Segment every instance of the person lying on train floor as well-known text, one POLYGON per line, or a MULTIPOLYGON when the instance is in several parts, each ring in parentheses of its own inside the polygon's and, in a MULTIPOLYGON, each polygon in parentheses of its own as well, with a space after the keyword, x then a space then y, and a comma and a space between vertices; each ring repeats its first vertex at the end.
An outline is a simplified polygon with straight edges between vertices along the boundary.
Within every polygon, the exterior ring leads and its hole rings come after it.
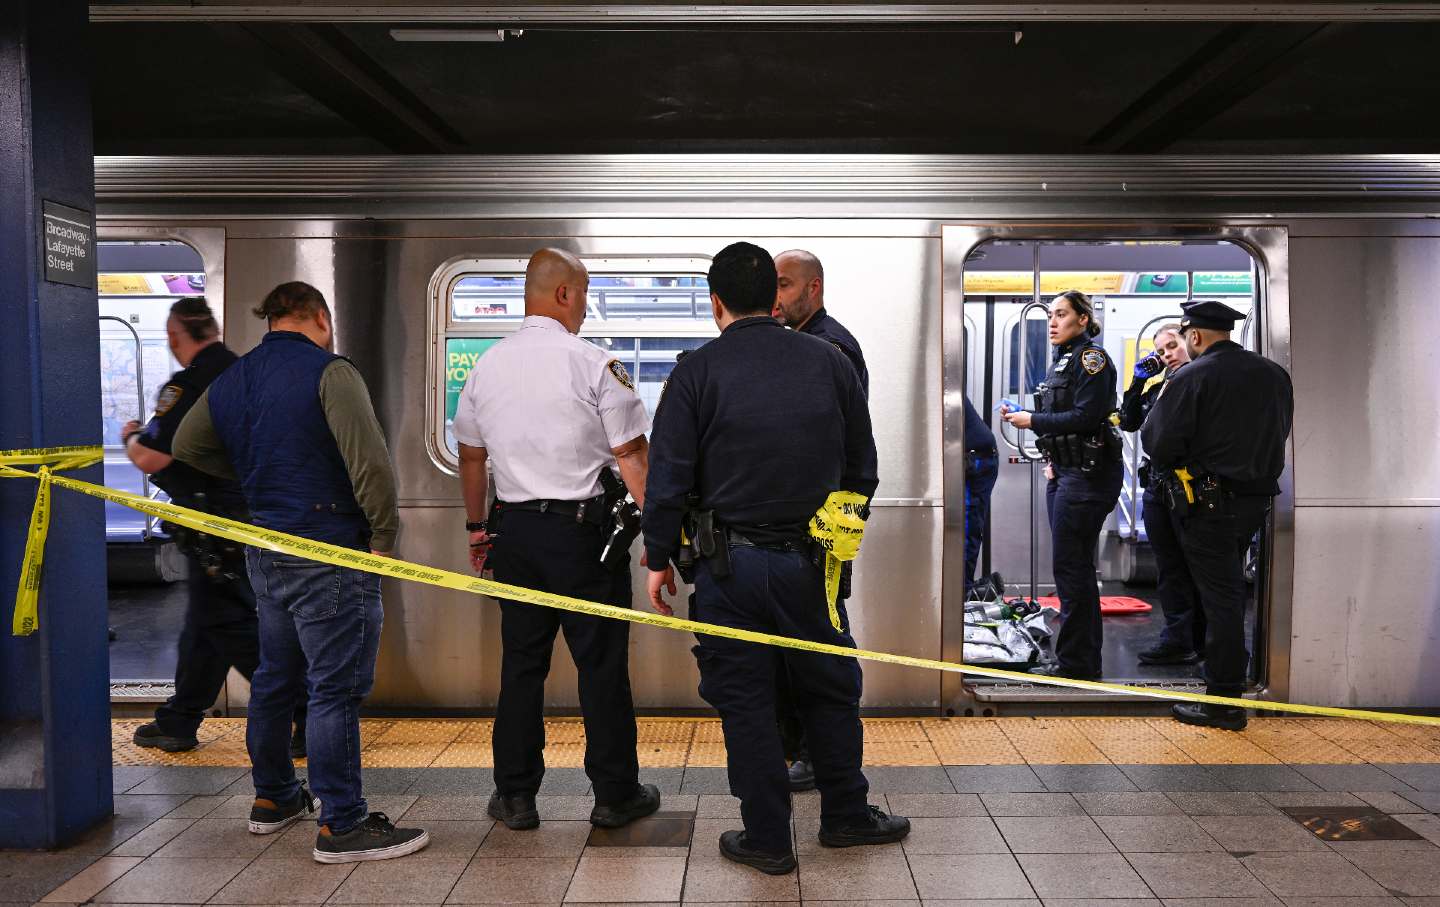
MULTIPOLYGON (((861 347, 851 332, 827 311, 824 300, 825 280, 823 264, 812 252, 793 248, 775 257, 777 289, 771 315, 787 327, 832 343, 854 367, 864 392, 868 399, 869 375, 861 347)), ((777 651, 776 692, 776 710, 786 757, 790 762, 789 772, 791 791, 812 790, 815 786, 813 766, 807 748, 803 729, 790 692, 790 682, 783 657, 777 651)), ((853 579, 853 562, 846 562, 842 566, 838 596, 843 601, 851 597, 853 579)))
MULTIPOLYGON (((155 719, 135 729, 133 743, 170 752, 185 752, 199 746, 196 732, 222 689, 231 666, 249 682, 259 663, 259 635, 255 596, 246 572, 244 546, 167 524, 166 528, 187 558, 187 608, 178 641, 174 694, 155 711, 155 719)), ((221 342, 219 325, 204 297, 184 297, 173 302, 166 324, 167 344, 182 369, 171 376, 158 395, 154 415, 145 426, 133 420, 121 428, 121 441, 128 458, 178 505, 248 522, 249 516, 242 490, 234 480, 212 476, 173 458, 170 450, 180 423, 212 381, 238 358, 221 342)), ((305 712, 303 696, 294 713, 295 728, 290 745, 292 758, 305 758, 305 712)))
MULTIPOLYGON (((333 314, 323 295, 311 285, 296 281, 278 285, 253 312, 269 325, 261 343, 215 379, 181 423, 173 445, 175 457, 214 475, 237 477, 255 525, 330 544, 385 555, 393 548, 399 522, 394 475, 384 437, 363 379, 351 361, 334 354, 333 314)), ((308 780, 321 804, 313 860, 326 864, 397 858, 425 848, 430 836, 421 829, 395 827, 382 812, 371 812, 363 795, 358 710, 373 684, 383 619, 380 575, 254 547, 247 548, 247 568, 257 596, 261 659, 252 681, 246 736, 256 793, 248 829, 255 834, 277 833, 315 810, 315 798, 297 777, 288 749, 291 714, 305 689, 310 691, 307 732, 308 780)))
MULTIPOLYGON (((1142 512, 1148 541, 1155 556, 1157 572, 1157 591, 1164 620, 1158 641, 1137 654, 1140 665, 1190 665, 1199 661, 1204 650, 1205 618, 1199 603, 1199 594, 1189 570, 1180 542, 1181 522, 1165 503, 1160 485, 1147 456, 1139 466, 1139 481, 1143 489, 1142 512)), ((1191 360, 1177 322, 1160 325, 1153 335, 1155 351, 1135 364, 1131 383, 1123 396, 1120 408, 1120 429, 1138 433, 1172 376, 1191 360)))
MULTIPOLYGON (((463 386, 454 421, 472 567, 478 572, 491 568, 497 581, 622 607, 632 605, 629 554, 603 561, 613 505, 623 497, 622 481, 639 507, 645 503, 649 418, 624 364, 577 334, 587 315, 588 271, 576 256, 557 249, 541 249, 530 258, 524 280, 525 317, 518 331, 495 344, 481 357, 463 386), (496 500, 487 517, 487 462, 493 467, 496 500)), ((562 631, 577 668, 586 735, 585 768, 596 795, 591 824, 616 829, 659 809, 659 788, 638 781, 637 732, 629 675, 629 622, 501 600, 502 667, 493 738, 495 788, 486 811, 512 830, 534 829, 540 824, 535 798, 544 776, 544 688, 557 632, 562 631)))

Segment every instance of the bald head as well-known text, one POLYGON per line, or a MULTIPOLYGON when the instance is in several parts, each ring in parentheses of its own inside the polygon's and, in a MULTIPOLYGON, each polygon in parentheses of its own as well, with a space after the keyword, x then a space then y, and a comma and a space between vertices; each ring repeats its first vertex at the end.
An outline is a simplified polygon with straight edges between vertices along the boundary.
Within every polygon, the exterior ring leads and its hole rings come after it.
POLYGON ((803 326, 823 305, 824 276, 822 264, 816 256, 805 250, 794 249, 783 252, 775 258, 777 277, 777 298, 771 315, 788 326, 797 329, 803 326))
POLYGON ((578 331, 585 318, 589 276, 587 270, 579 258, 568 252, 552 248, 543 248, 532 255, 526 268, 525 287, 525 314, 550 317, 560 322, 574 334, 578 331))

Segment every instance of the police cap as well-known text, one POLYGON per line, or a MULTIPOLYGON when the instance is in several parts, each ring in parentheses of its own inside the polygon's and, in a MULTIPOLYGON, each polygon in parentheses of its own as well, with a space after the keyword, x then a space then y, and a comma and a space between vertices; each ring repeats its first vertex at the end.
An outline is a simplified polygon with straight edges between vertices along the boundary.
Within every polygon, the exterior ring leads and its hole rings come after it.
POLYGON ((1182 304, 1183 317, 1181 323, 1182 329, 1195 328, 1228 331, 1233 330, 1235 322, 1241 320, 1246 316, 1222 302, 1214 300, 1200 300, 1182 304))

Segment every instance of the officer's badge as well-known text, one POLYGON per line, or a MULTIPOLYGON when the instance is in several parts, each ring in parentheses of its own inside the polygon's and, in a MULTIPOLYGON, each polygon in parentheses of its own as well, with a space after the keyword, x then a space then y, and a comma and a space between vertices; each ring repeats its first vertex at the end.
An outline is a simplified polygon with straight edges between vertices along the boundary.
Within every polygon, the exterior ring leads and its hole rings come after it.
POLYGON ((183 388, 173 384, 166 384, 158 395, 155 411, 155 416, 162 416, 170 410, 181 398, 183 394, 183 388))
POLYGON ((611 360, 608 364, 609 371, 620 383, 628 389, 634 391, 634 384, 623 364, 618 360, 611 360))
POLYGON ((1102 372, 1107 363, 1107 358, 1103 351, 1096 349, 1091 349, 1084 352, 1082 356, 1082 366, 1087 374, 1096 375, 1102 372))

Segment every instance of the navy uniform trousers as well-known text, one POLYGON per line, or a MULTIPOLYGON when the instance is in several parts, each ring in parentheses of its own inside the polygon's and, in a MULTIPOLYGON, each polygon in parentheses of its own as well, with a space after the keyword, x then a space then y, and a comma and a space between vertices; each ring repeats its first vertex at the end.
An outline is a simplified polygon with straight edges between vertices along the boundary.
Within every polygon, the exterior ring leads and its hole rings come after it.
MULTIPOLYGON (((629 622, 501 600, 502 648, 501 688, 493 733, 494 775, 497 789, 504 795, 536 794, 544 776, 544 689, 557 633, 562 631, 577 668, 579 696, 586 737, 585 767, 599 805, 615 804, 636 795, 638 783, 637 733, 628 668, 629 622)), ((599 561, 604 542, 601 527, 553 513, 510 511, 505 512, 489 561, 497 581, 627 608, 631 606, 630 569, 606 570, 599 561)))
POLYGON ((1247 686, 1249 654, 1244 642, 1246 591, 1243 573, 1243 556, 1253 537, 1263 526, 1271 504, 1269 496, 1237 496, 1227 500, 1228 514, 1210 516, 1193 513, 1184 519, 1181 539, 1185 558, 1198 589, 1206 620, 1205 673, 1208 693, 1224 696, 1240 696, 1247 686))
POLYGON ((1099 677, 1102 672, 1103 626, 1097 577, 1097 545, 1104 523, 1116 505, 1121 481, 1121 464, 1116 462, 1093 475, 1085 475, 1076 470, 1060 474, 1047 483, 1047 509, 1052 535, 1052 570, 1061 607, 1062 624, 1057 636, 1055 650, 1062 670, 1077 675, 1099 677))
MULTIPOLYGON (((179 639, 174 695, 156 711, 156 722, 166 735, 192 737, 202 722, 206 711, 214 704, 232 665, 248 682, 259 664, 259 636, 256 599, 247 575, 221 581, 211 580, 193 557, 187 557, 187 611, 179 639)), ((303 700, 297 716, 303 723, 303 700)))
MULTIPOLYGON (((770 853, 789 853, 791 808, 788 775, 776 718, 776 673, 781 667, 772 647, 699 634, 694 649, 700 673, 700 695, 720 713, 726 746, 730 792, 740 800, 748 846, 770 853)), ((854 648, 843 603, 838 604, 845 632, 837 632, 830 624, 820 569, 805 554, 769 548, 731 546, 732 575, 717 581, 703 563, 697 566, 692 620, 834 644, 854 648)), ((821 821, 826 827, 868 817, 868 784, 862 772, 863 732, 858 710, 863 682, 857 659, 781 649, 794 704, 804 730, 821 799, 821 821)))
POLYGON ((967 598, 976 581, 975 574, 986 533, 993 490, 998 478, 998 456, 988 451, 983 456, 967 451, 966 458, 965 491, 965 586, 967 598))
POLYGON ((1157 568, 1157 592, 1165 620, 1158 645, 1168 650, 1205 653, 1206 622, 1198 590, 1186 559, 1181 540, 1182 526, 1161 497, 1146 489, 1143 494, 1142 503, 1144 523, 1148 540, 1155 555, 1157 568))

